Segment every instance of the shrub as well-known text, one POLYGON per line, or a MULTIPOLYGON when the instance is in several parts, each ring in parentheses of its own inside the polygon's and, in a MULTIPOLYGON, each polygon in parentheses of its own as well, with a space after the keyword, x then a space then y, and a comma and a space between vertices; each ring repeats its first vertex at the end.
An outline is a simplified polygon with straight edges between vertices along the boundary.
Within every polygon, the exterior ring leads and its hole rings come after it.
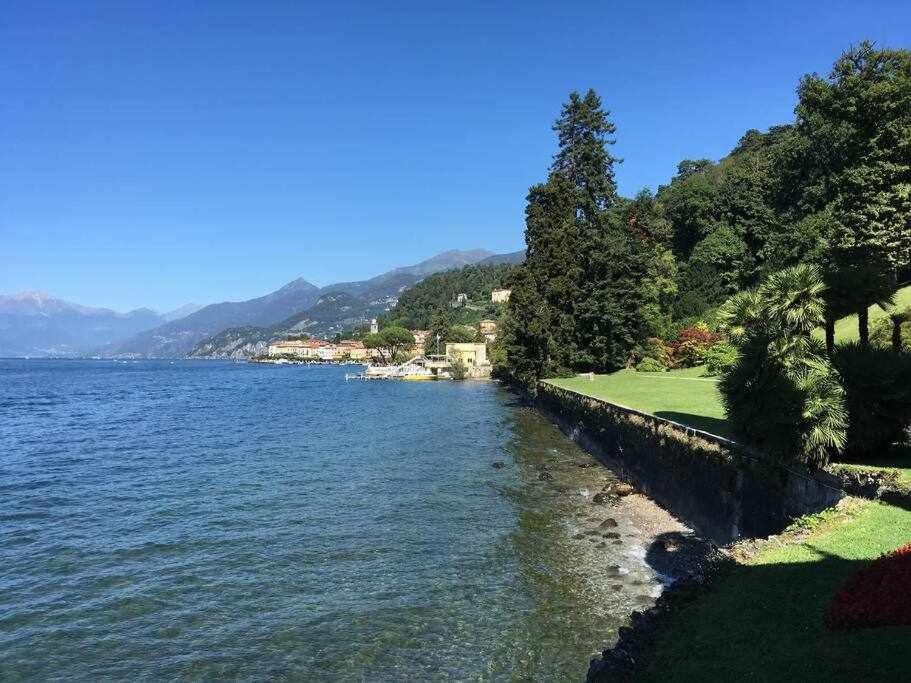
POLYGON ((911 542, 889 554, 882 556, 850 577, 832 600, 827 610, 826 621, 829 630, 844 630, 882 626, 911 626, 911 542))
POLYGON ((845 387, 849 423, 846 453, 851 459, 862 461, 878 457, 893 443, 903 440, 904 432, 911 421, 911 354, 894 352, 887 348, 865 347, 856 343, 837 346, 833 360, 845 387))
POLYGON ((454 380, 463 380, 467 378, 468 374, 468 369, 465 363, 459 359, 456 359, 451 362, 450 369, 450 377, 454 380))
POLYGON ((672 358, 672 348, 661 339, 657 338, 648 338, 642 345, 638 354, 641 359, 650 358, 660 362, 665 369, 670 366, 672 358))
POLYGON ((738 350, 731 344, 724 341, 719 341, 712 345, 705 353, 705 363, 708 374, 713 375, 721 375, 730 370, 736 362, 738 357, 738 350))
POLYGON ((663 372, 667 368, 658 360, 651 357, 644 357, 636 367, 636 372, 663 372))
POLYGON ((711 332, 705 322, 699 322, 692 326, 682 329, 679 334, 678 340, 672 345, 674 365, 681 367, 693 367, 704 363, 707 350, 718 340, 718 336, 711 332))
POLYGON ((470 343, 478 341, 480 337, 478 330, 472 326, 464 325, 455 325, 450 327, 445 337, 445 341, 455 343, 470 343))

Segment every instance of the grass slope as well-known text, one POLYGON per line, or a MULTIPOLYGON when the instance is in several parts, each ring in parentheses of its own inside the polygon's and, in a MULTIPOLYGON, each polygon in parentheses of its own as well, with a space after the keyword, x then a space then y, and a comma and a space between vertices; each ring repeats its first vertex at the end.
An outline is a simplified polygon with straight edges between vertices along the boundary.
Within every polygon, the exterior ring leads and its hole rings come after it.
MULTIPOLYGON (((717 383, 717 378, 706 377, 701 367, 658 373, 643 373, 632 370, 623 370, 607 375, 595 375, 591 381, 587 375, 547 380, 554 385, 596 398, 668 419, 727 438, 736 438, 727 422, 717 383)), ((907 466, 909 453, 893 448, 894 453, 884 453, 881 461, 856 468, 861 469, 896 469, 903 481, 911 484, 911 467, 907 466)))
POLYGON ((877 502, 860 503, 855 517, 824 522, 803 542, 768 549, 719 579, 706 595, 674 612, 660 632, 657 647, 642 679, 657 681, 680 680, 837 681, 906 680, 908 647, 911 642, 911 627, 876 628, 849 632, 828 632, 823 620, 828 602, 848 576, 873 559, 911 541, 911 512, 877 502))
MULTIPOLYGON (((835 328, 836 342, 840 343, 858 340, 858 326, 857 315, 851 315, 837 321, 835 328)), ((898 290, 895 295, 895 303, 893 307, 896 310, 903 310, 911 307, 911 284, 898 290)), ((871 306, 869 310, 869 318, 871 327, 876 320, 886 317, 890 313, 877 306, 871 306)))
POLYGON ((717 378, 705 377, 703 368, 699 367, 660 373, 644 373, 633 370, 623 370, 607 375, 595 375, 592 381, 585 375, 577 377, 547 380, 557 386, 671 420, 726 437, 731 437, 717 385, 717 378))

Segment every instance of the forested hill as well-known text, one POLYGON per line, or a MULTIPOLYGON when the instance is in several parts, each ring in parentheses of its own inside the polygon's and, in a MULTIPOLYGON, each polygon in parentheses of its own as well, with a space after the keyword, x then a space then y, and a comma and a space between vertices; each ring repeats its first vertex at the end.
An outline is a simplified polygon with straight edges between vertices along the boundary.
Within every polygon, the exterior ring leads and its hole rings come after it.
POLYGON ((639 356, 650 338, 677 344, 681 329, 694 324, 713 324, 703 318, 736 293, 758 286, 774 273, 798 264, 812 266, 826 292, 825 317, 831 343, 833 321, 849 313, 859 313, 859 337, 865 341, 867 307, 888 301, 911 272, 911 51, 886 49, 864 42, 839 56, 828 75, 808 74, 798 80, 794 120, 764 131, 747 130, 728 156, 720 160, 683 159, 674 177, 654 195, 645 190, 632 200, 618 196, 611 147, 623 130, 612 122, 596 92, 571 93, 554 126, 557 148, 553 163, 527 195, 526 237, 528 257, 513 278, 508 346, 509 373, 523 381, 574 371, 608 371, 623 367, 639 356))
POLYGON ((398 325, 411 329, 430 329, 437 326, 440 318, 445 318, 447 324, 473 324, 486 317, 497 317, 501 307, 491 303, 491 292, 495 289, 507 287, 511 275, 518 266, 513 263, 499 263, 488 265, 479 264, 436 274, 429 277, 403 292, 394 308, 384 316, 384 323, 398 325), (463 305, 453 306, 459 294, 466 294, 467 300, 463 305))

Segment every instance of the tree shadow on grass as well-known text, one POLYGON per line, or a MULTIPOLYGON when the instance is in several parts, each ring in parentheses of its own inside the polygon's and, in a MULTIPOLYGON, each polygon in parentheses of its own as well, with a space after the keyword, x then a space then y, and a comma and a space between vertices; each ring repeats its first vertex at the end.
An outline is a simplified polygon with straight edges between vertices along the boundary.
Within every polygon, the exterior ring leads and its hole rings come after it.
MULTIPOLYGON (((911 627, 887 627, 848 631, 829 631, 824 620, 829 602, 851 575, 868 564, 870 560, 851 560, 832 554, 810 542, 804 545, 815 559, 808 561, 749 564, 725 563, 707 588, 694 588, 671 594, 672 611, 661 620, 639 654, 646 668, 636 680, 798 680, 887 680, 899 680, 906 672, 905 652, 911 633, 911 627)), ((693 536, 674 533, 659 535, 647 550, 646 561, 654 570, 670 576, 681 563, 681 555, 711 554, 712 549, 693 536)))
POLYGON ((733 438, 727 421, 723 419, 710 417, 688 413, 669 411, 658 411, 654 413, 657 417, 669 420, 725 438, 733 438))
POLYGON ((846 464, 858 465, 873 468, 911 468, 911 444, 894 444, 889 448, 877 456, 860 459, 855 459, 847 458, 840 461, 846 464))

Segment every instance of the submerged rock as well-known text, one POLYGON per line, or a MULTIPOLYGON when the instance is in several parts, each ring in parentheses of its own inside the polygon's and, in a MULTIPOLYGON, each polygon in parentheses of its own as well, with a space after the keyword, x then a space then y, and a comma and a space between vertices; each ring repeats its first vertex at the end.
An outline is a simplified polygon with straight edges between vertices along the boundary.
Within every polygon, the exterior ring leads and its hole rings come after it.
POLYGON ((539 473, 538 478, 539 480, 544 481, 552 480, 553 476, 547 471, 542 469, 539 473))
POLYGON ((635 488, 631 485, 627 483, 618 483, 613 487, 613 491, 616 495, 621 496, 626 496, 631 494, 635 492, 635 488))
POLYGON ((604 492, 600 492, 592 497, 592 503, 598 505, 602 505, 606 504, 610 502, 610 495, 604 492))
POLYGON ((496 469, 500 469, 505 467, 506 463, 502 461, 496 461, 492 463, 492 467, 496 469))
POLYGON ((604 529, 611 528, 615 528, 619 525, 616 520, 612 518, 608 518, 603 520, 599 526, 599 528, 604 529))

